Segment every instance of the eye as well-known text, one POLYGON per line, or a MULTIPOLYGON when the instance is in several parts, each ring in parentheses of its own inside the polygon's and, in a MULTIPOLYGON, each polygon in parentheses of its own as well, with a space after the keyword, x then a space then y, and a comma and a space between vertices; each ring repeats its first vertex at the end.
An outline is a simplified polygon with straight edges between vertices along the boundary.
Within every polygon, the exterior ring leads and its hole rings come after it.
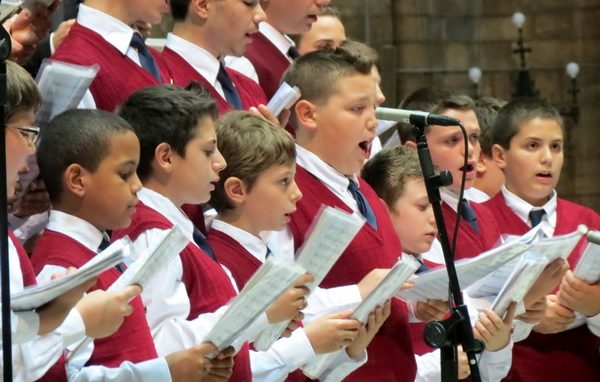
POLYGON ((280 180, 280 183, 286 187, 291 183, 291 177, 285 177, 280 180))
POLYGON ((534 150, 538 148, 539 146, 539 144, 537 142, 533 141, 527 143, 526 148, 529 150, 534 150))
POLYGON ((562 150, 562 143, 560 142, 555 142, 550 145, 551 150, 557 152, 561 152, 562 150))
POLYGON ((427 210, 429 206, 429 204, 418 204, 417 206, 418 210, 423 212, 427 210))
POLYGON ((121 172, 119 173, 119 177, 125 181, 129 179, 132 175, 133 173, 132 171, 128 171, 126 172, 121 172))
POLYGON ((359 106, 355 106, 350 109, 353 112, 358 113, 362 113, 366 108, 366 106, 362 105, 357 105, 359 106))
POLYGON ((454 145, 460 141, 458 140, 460 140, 458 136, 452 136, 448 138, 444 141, 444 142, 449 145, 454 145))
POLYGON ((479 140, 479 134, 472 134, 469 138, 471 143, 474 144, 476 144, 479 140))

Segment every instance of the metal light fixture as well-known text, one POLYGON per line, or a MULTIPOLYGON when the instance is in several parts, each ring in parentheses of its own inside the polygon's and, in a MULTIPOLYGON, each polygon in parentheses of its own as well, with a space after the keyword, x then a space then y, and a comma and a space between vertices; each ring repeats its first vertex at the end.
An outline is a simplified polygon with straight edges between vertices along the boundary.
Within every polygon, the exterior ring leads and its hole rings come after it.
POLYGON ((513 97, 516 98, 524 97, 535 98, 539 98, 539 91, 535 89, 534 82, 527 67, 526 57, 527 53, 531 53, 532 49, 525 45, 523 37, 523 29, 526 19, 525 15, 521 12, 515 12, 512 17, 512 22, 518 30, 518 39, 516 44, 516 48, 513 49, 513 53, 519 55, 520 63, 520 69, 518 70, 513 97))
POLYGON ((580 90, 577 84, 577 77, 579 73, 580 69, 579 65, 574 62, 569 62, 565 67, 566 74, 570 77, 571 81, 571 88, 568 90, 571 95, 571 104, 568 108, 560 110, 562 115, 571 117, 575 125, 577 125, 579 121, 580 112, 578 104, 578 94, 580 90))
POLYGON ((482 75, 482 70, 478 67, 471 67, 468 72, 468 76, 470 80, 473 85, 473 94, 474 98, 478 98, 479 96, 479 86, 482 75))

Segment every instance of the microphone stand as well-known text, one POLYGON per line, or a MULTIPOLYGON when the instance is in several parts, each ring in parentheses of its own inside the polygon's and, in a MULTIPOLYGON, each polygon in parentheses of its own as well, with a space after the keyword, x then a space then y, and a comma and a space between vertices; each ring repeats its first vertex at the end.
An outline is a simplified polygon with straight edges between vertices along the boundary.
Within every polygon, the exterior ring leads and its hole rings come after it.
POLYGON ((451 298, 451 314, 449 318, 439 321, 431 321, 426 326, 424 334, 425 342, 432 347, 441 349, 441 358, 442 382, 458 381, 458 362, 457 345, 461 344, 468 358, 472 381, 480 382, 481 380, 477 363, 476 354, 483 351, 483 342, 474 339, 473 332, 467 308, 463 301, 454 263, 454 256, 449 241, 442 214, 440 188, 452 184, 452 174, 447 171, 436 174, 424 132, 425 122, 410 121, 417 127, 417 149, 429 200, 432 205, 449 279, 449 287, 451 298))
POLYGON ((11 327, 10 294, 10 284, 8 242, 8 230, 7 213, 8 215, 7 196, 6 155, 6 140, 5 111, 7 84, 7 74, 6 61, 10 55, 11 51, 11 39, 9 34, 4 28, 0 26, 0 122, 3 127, 3 132, 0 138, 0 249, 0 271, 1 283, 2 323, 3 381, 12 381, 12 350, 11 327))

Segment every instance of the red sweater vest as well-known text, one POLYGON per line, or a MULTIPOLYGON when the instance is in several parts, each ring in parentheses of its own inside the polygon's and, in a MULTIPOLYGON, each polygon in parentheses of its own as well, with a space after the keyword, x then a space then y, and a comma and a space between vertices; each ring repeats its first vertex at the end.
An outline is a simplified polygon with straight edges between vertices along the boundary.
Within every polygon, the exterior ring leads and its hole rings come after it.
MULTIPOLYGON (((125 318, 123 323, 113 335, 102 339, 95 339, 93 354, 85 365, 102 365, 108 367, 118 367, 123 361, 130 361, 136 363, 157 358, 156 352, 150 330, 147 323, 141 298, 137 297, 130 301, 134 312, 125 318)), ((66 267, 72 266, 78 268, 93 258, 97 254, 75 240, 63 234, 46 229, 43 234, 37 242, 32 258, 34 269, 39 272, 48 264, 66 267)), ((114 267, 98 275, 98 281, 89 291, 99 289, 106 290, 121 274, 114 267)))
MULTIPOLYGON (((167 47, 161 52, 164 59, 173 75, 173 84, 183 87, 188 86, 190 82, 195 81, 199 82, 203 88, 207 90, 218 105, 218 110, 220 115, 233 109, 227 102, 206 79, 178 54, 167 47)), ((241 99, 244 110, 263 104, 268 104, 264 93, 258 84, 246 76, 232 69, 225 68, 235 86, 241 99)))
MULTIPOLYGON (((367 224, 361 229, 321 284, 322 287, 328 288, 358 283, 365 275, 375 268, 391 268, 397 261, 402 252, 401 245, 394 230, 389 216, 384 206, 373 190, 364 181, 360 180, 360 188, 373 210, 378 224, 378 230, 367 224)), ((396 298, 392 302, 392 313, 368 347, 369 360, 366 364, 348 376, 348 381, 414 381, 416 368, 410 337, 406 305, 396 298)), ((292 215, 290 227, 294 236, 295 247, 297 248, 304 242, 304 236, 322 203, 351 213, 350 208, 336 196, 318 179, 301 167, 297 165, 296 181, 304 196, 297 204, 297 211, 292 215)))
POLYGON ((263 34, 259 32, 253 35, 253 41, 248 47, 245 53, 245 57, 252 63, 257 73, 260 85, 268 99, 273 96, 279 87, 283 75, 286 69, 291 65, 289 60, 277 48, 273 43, 266 38, 263 34))
MULTIPOLYGON (((231 282, 222 267, 191 242, 180 254, 183 271, 182 280, 186 288, 190 303, 190 314, 186 319, 191 320, 197 318, 199 314, 213 312, 222 306, 226 305, 236 294, 231 282)), ((157 211, 139 202, 129 227, 123 230, 113 231, 113 237, 118 238, 127 235, 134 241, 144 232, 150 229, 169 229, 174 225, 157 211)), ((238 381, 251 381, 251 375, 250 362, 247 345, 244 346, 235 357, 234 373, 231 380, 238 381)))
MULTIPOLYGON (((258 269, 263 264, 250 253, 236 240, 223 232, 214 229, 208 231, 207 238, 218 260, 230 270, 239 288, 242 289, 250 278, 258 269)), ((310 380, 299 369, 290 373, 286 379, 286 382, 297 382, 310 380)))
MULTIPOLYGON (((505 380, 522 382, 574 381, 591 382, 600 380, 600 339, 589 331, 586 325, 559 333, 546 335, 532 332, 528 338, 515 344, 513 351, 513 359, 511 371, 505 380)), ((557 221, 554 235, 566 234, 574 231, 579 224, 585 224, 592 229, 600 229, 600 216, 590 209, 561 199, 557 199, 557 221)), ((507 205, 501 192, 485 203, 484 203, 495 215, 502 234, 522 235, 531 228, 521 220, 507 205)), ((568 258, 571 268, 577 263, 584 240, 578 245, 568 258)))
MULTIPOLYGON (((113 112, 119 106, 123 104, 130 94, 139 89, 160 84, 155 78, 125 55, 123 55, 100 35, 92 30, 75 23, 64 41, 52 56, 53 59, 86 66, 99 65, 99 72, 90 87, 97 108, 113 112)), ((170 82, 171 76, 167 67, 159 53, 151 48, 149 48, 155 59, 161 75, 162 82, 170 82)))
MULTIPOLYGON (((455 252, 455 260, 475 257, 484 252, 496 246, 496 243, 500 235, 500 232, 493 215, 488 209, 480 204, 473 202, 469 202, 477 217, 479 232, 478 234, 464 219, 460 219, 455 252)), ((452 238, 455 226, 457 213, 447 203, 442 203, 442 209, 445 225, 450 242, 452 246, 452 238)))
POLYGON ((231 272, 236 282, 239 289, 243 289, 246 283, 262 264, 262 263, 251 254, 236 240, 223 232, 212 229, 207 234, 207 238, 219 262, 228 268, 231 272))

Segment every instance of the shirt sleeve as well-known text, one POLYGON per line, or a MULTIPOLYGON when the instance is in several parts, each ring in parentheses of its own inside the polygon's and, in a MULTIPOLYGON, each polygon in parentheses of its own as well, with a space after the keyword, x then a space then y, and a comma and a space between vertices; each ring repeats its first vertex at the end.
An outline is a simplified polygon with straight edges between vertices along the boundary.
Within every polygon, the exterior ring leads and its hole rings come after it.
POLYGON ((290 337, 278 339, 267 351, 258 352, 254 351, 250 351, 250 357, 253 381, 265 382, 278 381, 282 381, 287 377, 289 373, 301 367, 317 357, 303 328, 299 328, 293 332, 290 337))
POLYGON ((99 381, 106 382, 133 382, 160 381, 171 382, 171 376, 167 361, 163 358, 159 358, 138 363, 124 362, 117 368, 111 368, 97 365, 87 366, 79 369, 72 367, 70 362, 67 368, 67 374, 69 382, 95 382, 99 381))
POLYGON ((39 317, 37 313, 33 311, 11 312, 11 331, 13 344, 21 344, 31 340, 36 336, 39 330, 39 317))
POLYGON ((340 351, 335 359, 331 363, 323 373, 319 376, 319 380, 323 382, 335 382, 344 380, 348 375, 366 363, 368 359, 366 350, 364 351, 361 357, 355 360, 349 357, 347 351, 340 351))
POLYGON ((342 311, 355 309, 354 308, 362 301, 359 289, 357 285, 351 285, 325 289, 318 287, 315 289, 307 299, 308 303, 307 307, 302 311, 305 315, 304 322, 310 322, 322 315, 342 311))
POLYGON ((56 362, 63 353, 63 344, 61 336, 53 332, 42 336, 37 336, 28 342, 21 344, 12 346, 13 362, 13 381, 32 381, 41 378, 56 362))
POLYGON ((590 331, 595 335, 599 337, 600 337, 600 314, 598 314, 598 315, 586 318, 586 322, 590 331))

